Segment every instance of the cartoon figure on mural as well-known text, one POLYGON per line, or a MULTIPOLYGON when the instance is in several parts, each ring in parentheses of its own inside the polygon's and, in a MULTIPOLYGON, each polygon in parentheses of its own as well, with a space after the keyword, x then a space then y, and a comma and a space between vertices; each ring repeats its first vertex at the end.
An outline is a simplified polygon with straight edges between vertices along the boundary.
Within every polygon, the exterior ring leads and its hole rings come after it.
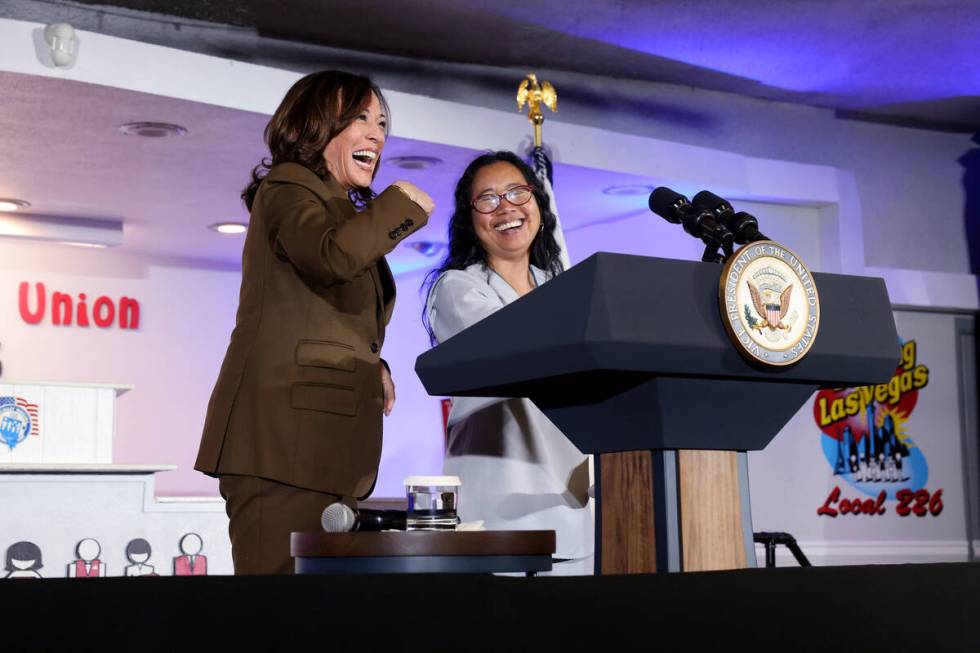
MULTIPOLYGON (((904 473, 904 460, 911 455, 908 445, 900 439, 895 427, 895 419, 892 414, 885 412, 882 418, 876 418, 874 406, 867 406, 866 423, 874 425, 872 434, 864 430, 857 439, 852 436, 850 426, 845 426, 842 432, 842 440, 849 451, 849 471, 858 482, 891 483, 908 481, 909 477, 904 473)), ((835 467, 835 474, 840 474, 844 472, 835 467)), ((838 448, 842 445, 839 441, 838 448)))
POLYGON ((152 552, 149 542, 142 538, 137 538, 132 540, 127 544, 126 551, 126 555, 132 564, 125 567, 125 575, 128 577, 147 576, 158 576, 153 565, 147 564, 152 552))
POLYGON ((43 578, 38 570, 43 567, 40 548, 34 543, 29 541, 19 541, 7 548, 5 569, 8 573, 4 578, 25 579, 43 578))
POLYGON ((106 567, 99 558, 101 551, 101 546, 97 540, 90 538, 80 540, 76 547, 76 553, 77 559, 68 565, 68 576, 74 578, 94 578, 106 576, 106 567))
POLYGON ((207 576, 207 560, 206 556, 199 554, 203 547, 203 540, 197 533, 187 533, 181 538, 179 545, 182 555, 174 557, 174 576, 207 576))

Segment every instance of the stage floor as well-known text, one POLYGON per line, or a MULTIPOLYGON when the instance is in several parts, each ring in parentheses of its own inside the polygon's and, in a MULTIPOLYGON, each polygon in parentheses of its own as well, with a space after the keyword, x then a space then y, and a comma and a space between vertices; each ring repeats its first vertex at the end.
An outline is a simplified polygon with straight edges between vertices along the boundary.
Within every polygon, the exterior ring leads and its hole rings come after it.
POLYGON ((0 604, 4 609, 6 650, 97 649, 122 646, 134 650, 251 650, 387 648, 397 650, 584 650, 699 650, 708 646, 761 651, 980 651, 980 563, 948 564, 789 568, 638 576, 517 578, 486 575, 369 575, 363 576, 56 579, 0 582, 0 604))

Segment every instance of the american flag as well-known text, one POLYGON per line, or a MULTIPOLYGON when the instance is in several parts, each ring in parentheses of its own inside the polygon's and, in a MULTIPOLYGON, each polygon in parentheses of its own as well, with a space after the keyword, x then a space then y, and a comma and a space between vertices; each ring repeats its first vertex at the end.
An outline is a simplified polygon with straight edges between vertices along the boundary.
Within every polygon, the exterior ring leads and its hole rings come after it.
POLYGON ((36 404, 30 403, 21 397, 16 397, 16 404, 27 412, 30 417, 31 423, 31 427, 30 436, 37 436, 39 432, 38 423, 39 419, 38 405, 36 404))
POLYGON ((553 187, 553 165, 544 148, 539 146, 533 148, 530 154, 531 166, 539 180, 545 188, 550 200, 550 209, 556 220, 556 225, 553 234, 561 250, 560 257, 563 268, 567 270, 570 266, 570 261, 555 201, 553 187))

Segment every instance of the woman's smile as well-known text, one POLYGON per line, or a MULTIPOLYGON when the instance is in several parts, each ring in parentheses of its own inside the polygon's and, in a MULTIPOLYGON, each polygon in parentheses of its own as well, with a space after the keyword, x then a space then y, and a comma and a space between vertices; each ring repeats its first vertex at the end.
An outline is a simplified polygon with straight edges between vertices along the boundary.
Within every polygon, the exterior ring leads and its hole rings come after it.
POLYGON ((525 224, 526 220, 523 218, 518 218, 514 219, 510 219, 492 227, 497 231, 506 234, 514 234, 525 224))

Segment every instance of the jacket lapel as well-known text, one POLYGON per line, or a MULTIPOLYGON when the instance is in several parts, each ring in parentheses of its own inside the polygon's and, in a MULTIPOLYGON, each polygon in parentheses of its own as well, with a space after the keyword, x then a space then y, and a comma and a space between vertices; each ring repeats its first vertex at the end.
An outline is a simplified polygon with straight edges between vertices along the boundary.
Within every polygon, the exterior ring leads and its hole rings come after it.
MULTIPOLYGON (((490 287, 498 296, 505 305, 517 300, 520 297, 511 285, 489 267, 481 263, 477 263, 467 267, 465 271, 485 275, 487 283, 490 287)), ((549 280, 549 275, 544 271, 532 265, 530 271, 536 287, 541 285, 549 280)))
POLYGON ((517 293, 503 278, 489 268, 487 269, 488 277, 488 283, 494 291, 501 299, 505 305, 509 304, 518 299, 517 293))

